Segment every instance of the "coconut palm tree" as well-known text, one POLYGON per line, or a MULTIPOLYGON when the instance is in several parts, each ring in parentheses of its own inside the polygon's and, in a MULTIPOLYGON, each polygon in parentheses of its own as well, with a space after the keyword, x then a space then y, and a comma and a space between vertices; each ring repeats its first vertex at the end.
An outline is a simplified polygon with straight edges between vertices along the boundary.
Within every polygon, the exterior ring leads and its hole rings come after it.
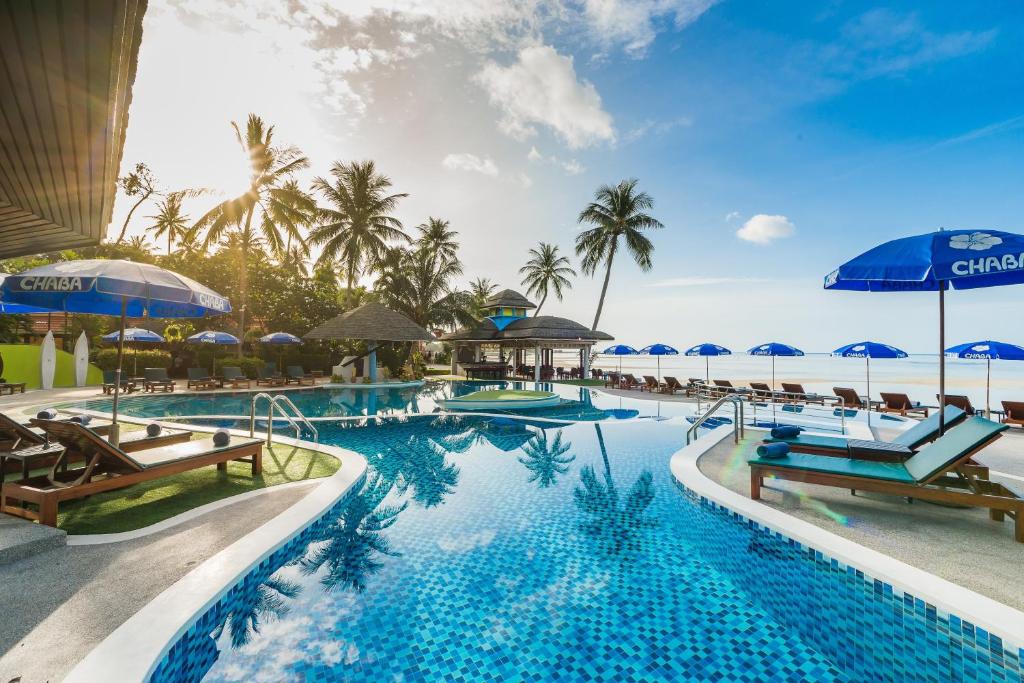
POLYGON ((459 245, 457 240, 458 232, 450 229, 450 221, 429 217, 426 223, 416 226, 420 234, 418 241, 421 245, 433 250, 443 260, 456 260, 459 245))
POLYGON ((520 448, 526 456, 517 459, 532 473, 527 483, 538 482, 539 488, 546 488, 555 483, 558 475, 566 473, 569 468, 569 464, 576 460, 574 455, 565 455, 571 448, 572 444, 568 442, 562 443, 562 429, 557 432, 553 440, 549 443, 547 433, 542 430, 520 448))
POLYGON ((620 247, 620 241, 624 241, 628 251, 641 270, 648 271, 652 266, 653 243, 641 231, 664 228, 663 224, 646 212, 654 207, 654 200, 647 193, 636 191, 638 179, 627 179, 615 186, 605 185, 599 188, 595 194, 595 199, 579 214, 578 223, 595 225, 577 235, 575 245, 576 254, 581 257, 582 271, 591 276, 604 263, 605 275, 599 301, 592 328, 596 330, 601 316, 614 259, 620 247))
POLYGON ((540 302, 534 312, 534 316, 538 315, 551 291, 562 302, 564 290, 571 289, 571 282, 568 276, 576 276, 576 272, 570 265, 568 257, 558 255, 558 246, 551 244, 540 242, 538 248, 529 250, 530 258, 526 265, 519 269, 519 273, 523 275, 522 284, 527 287, 528 295, 541 297, 540 302))
MULTIPOLYGON (((308 167, 310 162, 294 147, 273 147, 274 126, 268 126, 258 115, 250 114, 247 120, 244 133, 236 122, 231 123, 240 147, 250 165, 249 189, 240 196, 220 203, 198 220, 195 227, 206 231, 204 249, 219 242, 230 232, 238 233, 241 260, 239 274, 239 328, 244 335, 246 310, 248 299, 248 262, 250 255, 258 249, 268 249, 275 257, 283 253, 287 238, 302 240, 300 227, 309 223, 316 208, 311 198, 297 193, 286 184, 293 174, 308 167)), ((238 353, 243 353, 239 344, 238 353)))
POLYGON ((353 291, 356 278, 383 257, 390 243, 409 241, 409 237, 402 231, 402 223, 392 215, 400 199, 407 197, 405 193, 388 194, 392 184, 389 178, 377 172, 373 161, 347 163, 335 162, 330 171, 333 181, 318 176, 312 183, 313 189, 323 195, 331 207, 321 207, 318 212, 319 223, 310 233, 309 242, 324 247, 318 262, 340 262, 344 268, 349 295, 353 291))
POLYGON ((494 294, 499 286, 487 278, 478 277, 470 283, 469 292, 472 303, 472 313, 474 318, 478 319, 483 317, 485 302, 494 294))
POLYGON ((137 198, 131 207, 121 227, 118 237, 114 242, 118 244, 124 241, 129 224, 134 213, 145 201, 158 192, 156 180, 147 164, 139 161, 128 175, 118 179, 118 184, 126 197, 137 198))
POLYGON ((289 612, 288 601, 296 598, 302 590, 295 582, 282 578, 276 578, 272 576, 259 584, 253 589, 243 591, 235 603, 227 621, 218 630, 218 637, 225 628, 229 631, 232 648, 239 648, 251 642, 252 638, 260 633, 261 623, 280 619, 289 612))
POLYGON ((154 223, 145 230, 153 233, 154 237, 158 239, 166 235, 167 243, 167 253, 171 254, 173 242, 185 235, 189 230, 189 217, 183 213, 181 204, 184 196, 184 192, 172 192, 158 203, 158 214, 148 217, 154 223))

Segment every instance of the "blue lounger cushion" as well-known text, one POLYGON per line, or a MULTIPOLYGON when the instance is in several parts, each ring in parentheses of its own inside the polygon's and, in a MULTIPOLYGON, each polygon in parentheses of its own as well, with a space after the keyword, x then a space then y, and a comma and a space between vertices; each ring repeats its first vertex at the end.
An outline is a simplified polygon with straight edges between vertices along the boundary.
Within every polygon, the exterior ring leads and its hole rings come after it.
POLYGON ((58 415, 58 411, 53 408, 47 408, 40 411, 36 414, 37 419, 48 420, 52 420, 56 419, 58 415))
POLYGON ((774 443, 763 443, 757 447, 757 457, 772 460, 787 457, 790 451, 789 445, 783 442, 778 442, 774 443))
POLYGON ((785 439, 797 437, 803 429, 802 427, 791 425, 785 425, 772 428, 771 433, 771 437, 778 439, 785 439))

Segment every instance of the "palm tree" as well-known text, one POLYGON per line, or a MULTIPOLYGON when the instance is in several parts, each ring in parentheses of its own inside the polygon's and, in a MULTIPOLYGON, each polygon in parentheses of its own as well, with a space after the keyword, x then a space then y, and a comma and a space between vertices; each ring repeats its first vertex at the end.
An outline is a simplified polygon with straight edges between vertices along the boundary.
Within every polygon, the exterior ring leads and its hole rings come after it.
POLYGON ((302 590, 295 582, 282 578, 269 577, 254 589, 243 591, 229 616, 229 621, 222 625, 219 631, 223 632, 224 628, 228 627, 232 648, 239 648, 249 643, 255 635, 260 634, 261 622, 278 620, 289 612, 288 601, 296 598, 302 590))
MULTIPOLYGON (((248 257, 256 249, 267 248, 277 257, 285 250, 285 237, 301 240, 300 226, 308 224, 316 207, 311 198, 306 195, 301 196, 287 186, 287 182, 294 173, 308 167, 310 162, 294 147, 279 148, 272 145, 274 129, 255 114, 249 114, 244 134, 236 122, 231 123, 242 151, 249 161, 251 171, 249 188, 243 195, 220 203, 197 221, 195 228, 206 230, 204 249, 220 241, 231 230, 240 236, 239 307, 239 328, 244 336, 246 308, 248 297, 248 257)), ((240 344, 237 353, 243 353, 240 344)))
POLYGON ((478 319, 483 317, 483 311, 485 302, 494 294, 499 286, 487 278, 478 277, 470 283, 469 294, 472 301, 472 313, 474 318, 478 319))
POLYGON ((155 222, 146 230, 152 232, 154 237, 158 239, 165 235, 167 239, 167 253, 171 254, 173 242, 186 234, 189 230, 189 217, 183 213, 181 203, 184 196, 183 192, 174 192, 167 195, 163 200, 158 203, 158 214, 147 217, 155 222))
POLYGON ((592 329, 596 330, 601 316, 614 259, 620 245, 620 238, 624 238, 627 249, 637 264, 645 272, 651 269, 654 245, 641 231, 649 229, 659 229, 665 226, 646 212, 653 207, 654 201, 646 192, 636 192, 637 178, 622 181, 614 187, 607 185, 600 187, 595 194, 595 201, 589 204, 579 215, 578 222, 597 226, 586 230, 577 235, 575 246, 576 254, 582 258, 581 266, 584 274, 593 275, 603 262, 606 272, 592 329))
POLYGON ((520 448, 526 456, 517 459, 532 473, 527 483, 538 482, 539 488, 546 488, 555 483, 558 475, 567 473, 569 464, 575 460, 575 455, 565 456, 572 446, 570 442, 562 443, 562 430, 558 431, 553 439, 549 444, 546 432, 542 430, 520 448))
POLYGON ((333 182, 320 176, 314 179, 312 186, 325 197, 332 207, 319 209, 318 216, 322 222, 313 229, 309 237, 310 242, 324 247, 317 263, 341 262, 345 269, 347 286, 350 297, 357 277, 375 264, 384 255, 389 243, 410 240, 403 231, 401 222, 391 214, 397 206, 399 200, 408 196, 404 193, 387 194, 392 184, 388 177, 378 173, 373 161, 347 163, 337 162, 330 168, 333 182))
POLYGON ((435 253, 439 257, 444 260, 456 260, 459 245, 457 240, 458 232, 450 229, 450 221, 429 217, 427 222, 416 227, 420 234, 418 242, 435 253))
POLYGON ((538 248, 529 250, 530 260, 519 271, 523 276, 522 284, 528 287, 528 294, 542 297, 535 311, 534 316, 538 315, 546 300, 551 289, 558 300, 562 302, 564 289, 571 289, 571 283, 568 276, 576 276, 575 270, 571 268, 569 258, 558 255, 558 246, 546 243, 540 242, 538 248))
POLYGON ((139 161, 127 176, 118 179, 118 183, 126 197, 137 197, 129 211, 124 221, 115 244, 123 243, 132 216, 139 206, 157 192, 156 180, 147 164, 139 161))

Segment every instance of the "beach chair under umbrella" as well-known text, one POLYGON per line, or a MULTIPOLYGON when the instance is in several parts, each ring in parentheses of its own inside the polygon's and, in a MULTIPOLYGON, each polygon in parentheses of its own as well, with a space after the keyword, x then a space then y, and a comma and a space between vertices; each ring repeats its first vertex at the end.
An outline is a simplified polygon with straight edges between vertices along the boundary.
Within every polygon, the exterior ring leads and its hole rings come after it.
MULTIPOLYGON (((194 280, 154 265, 123 260, 91 259, 51 263, 6 278, 0 287, 0 300, 58 311, 120 316, 119 330, 125 331, 127 317, 140 318, 147 316, 161 318, 200 318, 228 313, 232 310, 228 299, 194 280)), ((117 415, 121 381, 124 338, 118 340, 118 354, 112 410, 111 443, 119 443, 117 415)))
POLYGON ((805 355, 803 351, 787 344, 776 342, 770 342, 753 347, 748 350, 748 354, 755 356, 770 356, 772 359, 772 391, 774 394, 775 388, 775 357, 780 356, 793 357, 805 355))
POLYGON ((986 340, 962 344, 946 349, 945 355, 952 358, 986 360, 986 399, 985 404, 986 418, 990 418, 991 413, 990 406, 990 394, 991 360, 1024 360, 1024 347, 1004 342, 986 340))
POLYGON ((621 357, 627 355, 637 355, 637 350, 631 346, 625 345, 615 345, 607 348, 602 352, 603 354, 619 356, 618 367, 619 372, 621 375, 622 367, 622 362, 621 357))
MULTIPOLYGON (((939 316, 939 405, 945 404, 945 290, 951 287, 958 290, 989 287, 1024 283, 1024 235, 992 230, 940 230, 936 232, 893 240, 873 248, 842 265, 824 277, 824 289, 876 292, 900 292, 931 291, 938 292, 939 316)), ((940 411, 940 434, 945 430, 944 414, 940 411)))
POLYGON ((870 371, 870 358, 889 359, 906 358, 908 354, 895 346, 869 341, 864 341, 845 345, 833 351, 832 355, 837 357, 854 358, 864 358, 866 365, 867 399, 867 412, 869 427, 871 420, 870 371))
MULTIPOLYGON (((132 344, 143 343, 164 343, 166 340, 159 334, 143 328, 128 328, 124 330, 123 335, 125 342, 132 344)), ((101 339, 106 343, 118 343, 122 336, 122 332, 118 330, 102 336, 101 339)), ((137 375, 137 348, 133 346, 133 375, 137 375)))
POLYGON ((706 382, 710 383, 709 364, 709 358, 715 356, 732 355, 731 350, 719 345, 711 343, 705 343, 694 346, 685 352, 685 356, 703 356, 706 360, 706 382))
POLYGON ((656 357, 657 361, 658 382, 662 379, 660 371, 660 357, 666 355, 679 355, 679 351, 673 347, 669 345, 657 343, 646 346, 637 353, 644 355, 651 355, 656 357))
POLYGON ((259 343, 269 345, 276 345, 280 347, 279 354, 279 370, 283 372, 283 347, 289 345, 299 345, 303 343, 302 339, 292 334, 285 332, 273 332, 258 339, 259 343))

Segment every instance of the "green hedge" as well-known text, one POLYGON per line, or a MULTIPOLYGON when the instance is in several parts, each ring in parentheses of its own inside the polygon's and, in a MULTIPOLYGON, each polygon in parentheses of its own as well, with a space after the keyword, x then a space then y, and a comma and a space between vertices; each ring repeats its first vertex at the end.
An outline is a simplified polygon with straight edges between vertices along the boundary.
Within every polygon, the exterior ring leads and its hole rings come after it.
POLYGON ((228 356, 221 358, 216 358, 214 365, 214 373, 218 375, 221 374, 221 369, 226 366, 239 367, 246 376, 250 378, 257 378, 257 368, 264 367, 267 361, 259 357, 245 356, 241 357, 233 356, 228 356))
MULTIPOLYGON (((125 348, 123 367, 130 371, 137 365, 140 374, 144 368, 170 368, 171 362, 171 355, 167 351, 151 349, 136 350, 125 348)), ((105 348, 97 351, 92 362, 102 370, 109 371, 116 370, 117 348, 105 348)))

